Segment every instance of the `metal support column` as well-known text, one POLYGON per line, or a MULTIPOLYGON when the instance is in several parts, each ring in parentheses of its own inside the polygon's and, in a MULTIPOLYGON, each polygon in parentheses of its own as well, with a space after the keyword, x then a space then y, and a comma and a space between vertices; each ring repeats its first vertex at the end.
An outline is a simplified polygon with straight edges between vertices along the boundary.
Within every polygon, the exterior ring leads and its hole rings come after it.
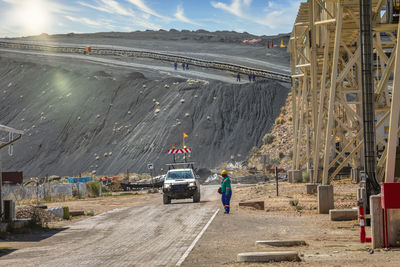
POLYGON ((364 144, 364 158, 365 164, 366 184, 367 196, 378 194, 381 190, 376 178, 376 159, 375 122, 374 95, 374 89, 372 67, 373 63, 372 38, 372 15, 371 0, 360 0, 359 4, 360 8, 360 30, 361 52, 361 64, 362 68, 361 77, 362 82, 361 86, 362 98, 363 122, 364 144))
MULTIPOLYGON (((386 163, 386 173, 385 182, 395 182, 394 180, 395 172, 396 152, 398 144, 398 132, 399 124, 400 102, 400 57, 397 51, 400 51, 400 34, 397 35, 396 53, 394 71, 394 82, 392 94, 392 102, 390 116, 390 125, 388 137, 388 147, 386 163)), ((399 26, 398 32, 400 32, 400 23, 399 26)))

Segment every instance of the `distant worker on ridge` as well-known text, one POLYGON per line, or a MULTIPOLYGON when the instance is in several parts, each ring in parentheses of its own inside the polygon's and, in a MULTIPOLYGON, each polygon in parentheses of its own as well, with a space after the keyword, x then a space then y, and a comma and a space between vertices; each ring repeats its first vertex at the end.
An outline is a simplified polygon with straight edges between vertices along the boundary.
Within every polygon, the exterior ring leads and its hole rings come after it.
POLYGON ((186 70, 189 70, 189 63, 187 61, 186 66, 186 70))
POLYGON ((248 74, 249 82, 253 81, 252 80, 252 74, 250 73, 248 74))
POLYGON ((178 66, 177 62, 174 62, 174 68, 176 71, 178 66))
POLYGON ((254 72, 252 75, 253 82, 257 81, 256 80, 256 76, 254 72))
POLYGON ((185 62, 182 62, 182 69, 185 70, 185 62))
POLYGON ((237 76, 237 82, 240 82, 240 73, 238 73, 237 76))
POLYGON ((231 181, 226 170, 222 170, 221 174, 223 178, 221 185, 222 203, 224 206, 225 212, 223 213, 228 214, 229 214, 230 210, 230 201, 232 194, 231 181))

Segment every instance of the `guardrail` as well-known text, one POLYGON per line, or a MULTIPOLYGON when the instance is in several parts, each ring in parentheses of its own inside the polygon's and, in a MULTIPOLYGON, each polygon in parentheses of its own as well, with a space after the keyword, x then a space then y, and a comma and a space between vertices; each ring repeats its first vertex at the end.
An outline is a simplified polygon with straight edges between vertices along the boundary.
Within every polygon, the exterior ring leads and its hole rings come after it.
MULTIPOLYGON (((245 73, 243 74, 253 73, 257 76, 277 80, 283 82, 291 82, 291 76, 287 75, 255 68, 248 67, 234 64, 215 61, 210 61, 188 57, 156 52, 133 50, 107 49, 103 48, 92 48, 90 54, 95 55, 103 55, 124 56, 140 58, 145 58, 165 61, 174 62, 185 62, 195 66, 238 73, 245 73)), ((68 47, 44 45, 20 43, 4 42, 0 42, 0 47, 6 48, 41 51, 60 53, 69 53, 84 54, 85 48, 83 47, 68 47)))

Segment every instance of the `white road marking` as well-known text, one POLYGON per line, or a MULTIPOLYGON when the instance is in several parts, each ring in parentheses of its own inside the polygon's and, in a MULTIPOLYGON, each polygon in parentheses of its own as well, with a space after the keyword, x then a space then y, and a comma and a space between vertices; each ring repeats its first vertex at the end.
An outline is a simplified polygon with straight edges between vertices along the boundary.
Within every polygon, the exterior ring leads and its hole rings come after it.
POLYGON ((176 266, 181 266, 181 264, 182 264, 193 249, 196 244, 202 236, 207 229, 218 213, 219 211, 219 209, 216 210, 216 211, 207 223, 202 230, 198 235, 193 241, 189 248, 186 251, 182 256, 178 262, 177 262, 176 266))

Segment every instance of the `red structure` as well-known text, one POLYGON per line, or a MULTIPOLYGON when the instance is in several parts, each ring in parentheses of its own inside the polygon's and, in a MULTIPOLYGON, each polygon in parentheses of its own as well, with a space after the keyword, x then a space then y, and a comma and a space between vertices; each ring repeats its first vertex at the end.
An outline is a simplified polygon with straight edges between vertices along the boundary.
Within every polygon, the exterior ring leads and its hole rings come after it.
POLYGON ((8 183, 11 184, 22 184, 23 182, 23 172, 21 171, 17 171, 15 172, 2 172, 2 184, 8 183))
POLYGON ((387 217, 388 209, 400 209, 400 198, 399 194, 400 190, 400 183, 383 183, 381 186, 381 201, 383 212, 383 234, 385 247, 387 248, 389 247, 389 243, 388 238, 389 240, 388 231, 388 219, 387 217))

